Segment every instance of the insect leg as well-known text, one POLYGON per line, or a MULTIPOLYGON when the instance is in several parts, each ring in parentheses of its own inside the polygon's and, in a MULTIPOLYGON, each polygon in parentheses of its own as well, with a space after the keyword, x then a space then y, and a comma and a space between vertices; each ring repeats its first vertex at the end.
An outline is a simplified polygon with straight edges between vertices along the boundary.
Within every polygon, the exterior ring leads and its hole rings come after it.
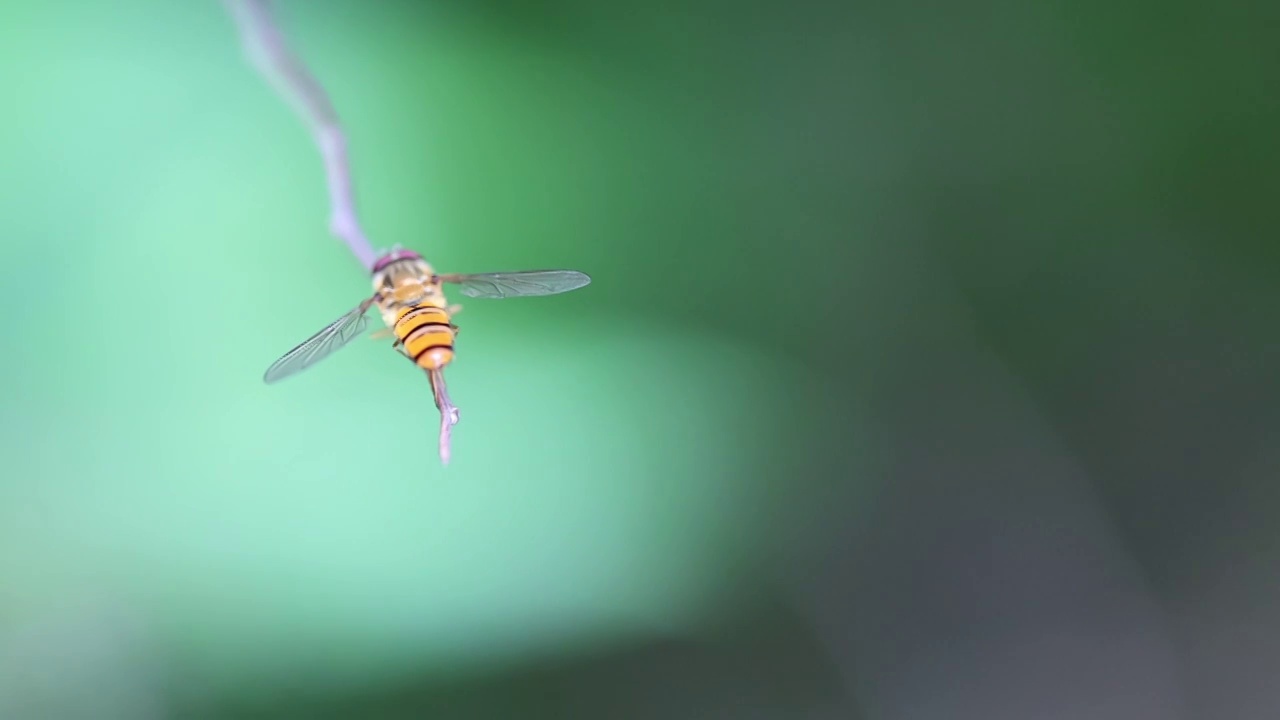
MULTIPOLYGON (((445 312, 452 317, 456 315, 462 311, 462 305, 458 304, 452 304, 445 308, 445 312)), ((454 332, 456 338, 459 332, 459 327, 450 321, 450 327, 454 332)))

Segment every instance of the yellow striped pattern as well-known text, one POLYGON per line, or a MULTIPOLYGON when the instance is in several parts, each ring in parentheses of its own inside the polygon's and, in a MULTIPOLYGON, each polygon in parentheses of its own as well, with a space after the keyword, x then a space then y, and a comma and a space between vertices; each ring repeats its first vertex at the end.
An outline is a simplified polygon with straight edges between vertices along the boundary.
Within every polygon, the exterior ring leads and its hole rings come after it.
POLYGON ((429 305, 420 305, 402 310, 392 330, 408 356, 418 365, 426 370, 439 370, 451 362, 454 356, 453 344, 456 328, 452 324, 449 316, 443 308, 429 305))

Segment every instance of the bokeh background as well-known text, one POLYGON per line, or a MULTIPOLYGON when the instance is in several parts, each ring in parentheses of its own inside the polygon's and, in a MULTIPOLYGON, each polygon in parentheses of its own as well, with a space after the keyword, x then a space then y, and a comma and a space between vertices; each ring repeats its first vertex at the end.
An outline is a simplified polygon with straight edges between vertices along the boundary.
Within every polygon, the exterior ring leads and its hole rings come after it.
POLYGON ((450 388, 462 411, 449 468, 435 458, 436 414, 426 382, 383 343, 361 342, 279 387, 260 383, 266 364, 363 298, 368 278, 330 235, 320 159, 302 124, 250 66, 220 2, 10 3, 0 38, 5 97, 0 123, 0 297, 8 311, 0 370, 0 718, 33 718, 1261 718, 1280 708, 1280 380, 1280 134, 1276 6, 1243 2, 675 2, 281 2, 280 24, 329 92, 348 130, 361 216, 376 245, 416 248, 445 272, 572 267, 593 275, 590 288, 546 299, 466 302, 450 388))

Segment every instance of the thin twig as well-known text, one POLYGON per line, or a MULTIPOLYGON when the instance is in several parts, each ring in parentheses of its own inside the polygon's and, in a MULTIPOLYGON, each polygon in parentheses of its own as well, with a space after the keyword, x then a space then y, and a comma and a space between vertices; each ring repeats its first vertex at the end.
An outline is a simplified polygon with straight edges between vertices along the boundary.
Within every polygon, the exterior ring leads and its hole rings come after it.
POLYGON ((442 463, 447 465, 450 458, 451 434, 452 426, 458 422, 459 416, 459 409, 453 405, 448 395, 443 373, 439 370, 432 370, 428 372, 436 405, 439 410, 441 418, 439 441, 439 452, 442 463))
POLYGON ((238 25, 246 52, 259 70, 307 123, 315 138, 325 165, 331 208, 330 231, 346 244, 366 270, 371 270, 378 255, 364 234, 357 217, 346 148, 346 141, 337 115, 325 91, 291 50, 276 25, 267 0, 222 0, 238 25))
MULTIPOLYGON (((371 271, 379 255, 372 247, 360 226, 355 206, 345 140, 337 114, 324 90, 289 48, 271 13, 268 0, 222 0, 236 21, 247 53, 258 69, 306 122, 313 134, 324 161, 331 204, 330 230, 343 241, 366 269, 371 271)), ((459 412, 449 398, 442 371, 428 371, 435 402, 441 414, 439 453, 443 464, 449 463, 452 427, 458 422, 459 412)))

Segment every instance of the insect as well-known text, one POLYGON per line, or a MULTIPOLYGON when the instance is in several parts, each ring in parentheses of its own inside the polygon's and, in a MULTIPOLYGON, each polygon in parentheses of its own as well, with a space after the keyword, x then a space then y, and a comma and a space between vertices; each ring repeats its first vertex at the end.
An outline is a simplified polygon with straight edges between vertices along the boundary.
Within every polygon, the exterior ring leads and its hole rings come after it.
POLYGON ((448 305, 444 293, 445 284, 457 285, 463 295, 475 298, 498 298, 552 295, 578 289, 590 283, 589 275, 571 270, 547 270, 468 274, 438 274, 419 254, 398 248, 380 257, 372 268, 373 295, 276 360, 266 371, 263 380, 270 385, 310 367, 361 335, 368 323, 367 312, 376 305, 387 328, 381 333, 395 337, 393 347, 428 375, 436 405, 441 413, 440 456, 445 464, 449 459, 449 437, 451 428, 457 421, 457 410, 449 399, 442 372, 455 358, 454 344, 459 330, 451 318, 462 309, 457 305, 448 305))

